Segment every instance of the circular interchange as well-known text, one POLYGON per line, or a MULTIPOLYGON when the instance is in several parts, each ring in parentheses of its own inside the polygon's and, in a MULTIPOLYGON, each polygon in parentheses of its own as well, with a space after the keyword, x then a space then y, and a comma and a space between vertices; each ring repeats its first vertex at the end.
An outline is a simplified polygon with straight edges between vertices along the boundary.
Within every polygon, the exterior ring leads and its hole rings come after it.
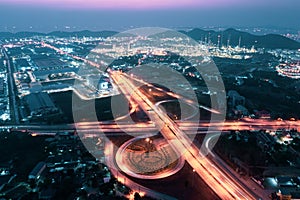
MULTIPOLYGON (((190 38, 182 33, 170 29, 147 27, 127 31, 106 39, 94 49, 90 53, 86 58, 84 63, 79 69, 78 74, 83 77, 89 76, 94 79, 96 74, 100 80, 101 76, 108 72, 108 77, 112 71, 117 71, 122 69, 114 68, 114 61, 118 61, 118 59, 134 55, 138 58, 138 65, 132 66, 123 72, 124 75, 131 76, 130 80, 136 82, 132 91, 138 90, 140 86, 151 84, 154 85, 159 85, 169 89, 174 95, 186 97, 191 101, 198 104, 197 96, 183 72, 187 70, 187 67, 192 67, 194 75, 202 79, 211 95, 211 108, 220 112, 217 113, 212 112, 210 121, 219 122, 223 122, 225 118, 226 108, 226 94, 222 78, 208 51, 207 47, 190 38), (174 56, 178 56, 176 60, 182 62, 182 73, 174 69, 178 67, 176 64, 171 67, 172 63, 164 64, 164 62, 152 63, 153 54, 155 57, 174 56), (189 90, 184 89, 182 85, 189 88, 189 90), (143 62, 148 59, 150 62, 143 62), (112 48, 107 49, 108 46, 112 48)), ((77 101, 73 94, 72 103, 72 110, 74 122, 80 137, 84 137, 85 133, 80 131, 80 129, 76 126, 86 119, 92 119, 88 121, 98 121, 95 104, 95 99, 92 99, 87 105, 86 101, 77 101)), ((119 118, 119 111, 121 106, 128 114, 128 105, 123 107, 124 103, 116 98, 117 91, 111 96, 111 109, 114 119, 119 118)), ((206 156, 210 151, 205 145, 201 145, 199 158, 206 156)), ((81 91, 85 88, 85 84, 81 84, 81 80, 76 80, 73 86, 81 91)), ((172 150, 176 151, 177 159, 181 160, 181 155, 185 154, 186 148, 172 150)), ((94 127, 92 130, 102 136, 104 131, 100 125, 94 127)), ((115 120, 121 131, 124 120, 115 120)), ((83 140, 83 143, 89 151, 92 147, 83 140)), ((125 117, 126 122, 134 124, 134 121, 125 117)), ((204 139, 204 144, 209 137, 207 134, 204 139)), ((195 118, 201 119, 198 112, 195 118)), ((188 143, 192 144, 193 139, 191 137, 188 143)), ((214 127, 209 127, 207 131, 210 131, 214 127)), ((158 127, 158 134, 162 127, 158 127)), ((127 133, 125 128, 124 132, 127 133)), ((181 106, 181 109, 185 107, 181 106)))
POLYGON ((131 139, 124 143, 118 150, 116 154, 116 162, 118 167, 125 173, 133 177, 143 179, 156 179, 165 178, 174 174, 181 170, 184 165, 185 160, 181 158, 179 152, 175 152, 168 143, 165 139, 157 135, 153 136, 148 136, 138 137, 131 139))

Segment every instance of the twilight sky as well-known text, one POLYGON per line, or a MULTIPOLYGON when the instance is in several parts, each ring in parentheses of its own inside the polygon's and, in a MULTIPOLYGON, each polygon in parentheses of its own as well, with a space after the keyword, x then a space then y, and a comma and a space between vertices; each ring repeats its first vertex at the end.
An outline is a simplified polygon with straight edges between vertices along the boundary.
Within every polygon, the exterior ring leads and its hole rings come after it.
POLYGON ((300 13, 298 9, 300 6, 300 0, 0 0, 0 31, 18 31, 29 30, 49 32, 55 30, 80 30, 85 29, 98 30, 103 29, 118 30, 127 29, 131 27, 151 26, 174 27, 191 27, 214 26, 272 26, 293 28, 300 31, 300 13))
MULTIPOLYGON (((1 3, 9 5, 34 5, 38 7, 43 6, 49 6, 53 8, 58 8, 79 9, 148 9, 175 8, 179 8, 186 7, 184 8, 203 7, 211 7, 229 5, 243 4, 247 4, 254 1, 237 0, 41 0, 2 0, 1 3)), ((261 2, 257 0, 253 0, 259 2, 261 2)))

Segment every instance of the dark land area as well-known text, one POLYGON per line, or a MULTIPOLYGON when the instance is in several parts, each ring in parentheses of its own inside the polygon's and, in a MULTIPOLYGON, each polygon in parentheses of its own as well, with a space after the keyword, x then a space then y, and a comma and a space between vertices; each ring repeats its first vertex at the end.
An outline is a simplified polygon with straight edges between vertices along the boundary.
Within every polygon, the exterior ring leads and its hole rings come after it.
POLYGON ((45 147, 47 143, 45 140, 48 136, 38 137, 33 137, 27 133, 17 132, 9 132, 11 133, 4 132, 0 132, 0 150, 1 154, 0 159, 0 164, 9 165, 12 167, 12 173, 18 174, 17 178, 22 181, 27 180, 28 175, 37 163, 45 159, 47 156, 45 147))

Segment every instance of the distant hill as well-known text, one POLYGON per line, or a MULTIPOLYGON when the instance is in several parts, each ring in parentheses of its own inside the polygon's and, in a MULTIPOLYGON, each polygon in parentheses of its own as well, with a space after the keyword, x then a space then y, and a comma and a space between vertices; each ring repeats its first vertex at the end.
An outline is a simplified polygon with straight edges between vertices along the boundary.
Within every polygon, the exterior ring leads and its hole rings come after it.
POLYGON ((220 41, 220 45, 226 45, 228 44, 232 46, 236 46, 240 43, 241 46, 251 47, 254 46, 260 48, 277 49, 275 48, 286 49, 300 49, 300 43, 298 42, 283 36, 274 34, 270 34, 259 36, 260 35, 255 35, 245 32, 239 31, 231 28, 226 30, 218 32, 214 31, 207 31, 200 29, 194 29, 188 32, 180 31, 185 34, 198 41, 210 41, 215 44, 218 44, 218 36, 220 41))
POLYGON ((118 33, 119 32, 109 31, 102 31, 96 32, 85 30, 83 31, 70 32, 62 31, 57 31, 48 33, 28 32, 19 32, 15 33, 5 32, 0 32, 0 39, 11 38, 23 38, 37 36, 47 36, 66 37, 108 37, 112 36, 118 33))
MULTIPOLYGON (((250 34, 250 33, 239 31, 231 28, 223 31, 217 32, 212 30, 208 31, 197 28, 187 32, 185 31, 179 31, 198 41, 209 41, 215 44, 218 44, 218 37, 220 41, 220 45, 227 45, 236 46, 240 43, 241 46, 250 47, 254 46, 257 48, 263 48, 274 49, 278 48, 283 49, 300 49, 300 43, 298 42, 283 36, 274 34, 262 35, 262 36, 250 34)), ((114 31, 100 31, 96 32, 85 30, 83 31, 70 32, 62 31, 57 31, 48 33, 28 32, 20 32, 16 33, 4 32, 0 32, 0 39, 11 38, 22 38, 36 36, 45 36, 68 37, 104 37, 104 38, 112 36, 119 33, 114 31)), ((158 36, 164 36, 164 33, 158 36)))

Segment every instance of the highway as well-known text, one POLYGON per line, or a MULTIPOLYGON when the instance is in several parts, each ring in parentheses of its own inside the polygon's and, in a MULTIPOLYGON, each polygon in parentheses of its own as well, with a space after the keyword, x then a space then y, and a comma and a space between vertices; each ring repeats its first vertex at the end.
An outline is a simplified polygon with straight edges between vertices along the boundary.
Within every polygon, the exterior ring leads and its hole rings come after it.
POLYGON ((130 79, 126 77, 120 72, 111 72, 111 76, 114 81, 119 87, 121 91, 127 98, 131 102, 133 98, 146 113, 155 124, 159 128, 161 133, 171 146, 173 149, 180 150, 182 155, 195 171, 220 198, 229 200, 234 199, 257 199, 257 196, 253 196, 250 192, 246 190, 242 187, 235 181, 231 179, 213 164, 207 157, 203 156, 197 147, 193 143, 190 139, 178 126, 174 121, 169 118, 169 116, 154 104, 132 83, 130 79))
MULTIPOLYGON (((49 125, 30 125, 32 124, 24 125, 16 124, 8 125, 4 125, 0 126, 0 129, 4 130, 7 129, 19 131, 24 132, 43 133, 47 132, 52 133, 68 131, 72 131, 76 130, 77 132, 89 135, 98 135, 101 133, 111 133, 112 136, 117 136, 129 134, 130 135, 137 136, 152 133, 158 133, 158 129, 154 123, 150 121, 146 122, 129 123, 125 122, 106 121, 102 122, 81 122, 73 124, 49 125)), ((261 119, 244 119, 246 120, 232 121, 225 121, 224 123, 204 121, 197 122, 183 121, 175 121, 178 127, 188 135, 193 134, 207 134, 214 133, 217 131, 222 131, 241 130, 239 131, 249 130, 253 131, 258 130, 266 130, 289 129, 293 128, 300 131, 300 126, 299 121, 286 121, 269 120, 261 119)))
POLYGON ((144 86, 142 85, 147 85, 149 87, 154 88, 159 91, 165 93, 171 97, 182 100, 183 101, 188 104, 190 104, 192 105, 208 111, 212 113, 219 114, 221 113, 219 111, 208 107, 203 105, 198 105, 200 104, 196 103, 189 99, 183 96, 170 91, 167 91, 162 88, 159 88, 150 83, 148 83, 138 78, 133 75, 128 76, 130 75, 124 73, 123 75, 130 79, 135 81, 139 83, 139 85, 144 86))
POLYGON ((5 49, 5 48, 2 47, 2 52, 3 52, 7 63, 8 85, 10 97, 10 104, 12 109, 13 107, 13 110, 11 110, 11 114, 13 111, 14 115, 14 119, 17 125, 18 124, 20 123, 20 120, 18 110, 19 110, 17 106, 15 90, 14 89, 15 83, 14 85, 14 80, 12 68, 9 58, 5 49))
MULTIPOLYGON (((270 192, 267 190, 266 190, 259 186, 259 185, 249 178, 248 179, 240 178, 240 174, 237 172, 224 161, 216 154, 215 155, 214 151, 210 151, 209 154, 214 159, 211 159, 215 165, 216 165, 225 173, 230 177, 235 180, 240 186, 246 188, 254 194, 252 195, 256 195, 258 196, 262 199, 269 199, 270 192), (252 190, 255 188, 255 191, 252 190)), ((209 138, 205 142, 205 146, 208 148, 213 149, 208 146, 213 145, 214 145, 216 139, 217 140, 219 136, 218 134, 211 134, 209 138)))

